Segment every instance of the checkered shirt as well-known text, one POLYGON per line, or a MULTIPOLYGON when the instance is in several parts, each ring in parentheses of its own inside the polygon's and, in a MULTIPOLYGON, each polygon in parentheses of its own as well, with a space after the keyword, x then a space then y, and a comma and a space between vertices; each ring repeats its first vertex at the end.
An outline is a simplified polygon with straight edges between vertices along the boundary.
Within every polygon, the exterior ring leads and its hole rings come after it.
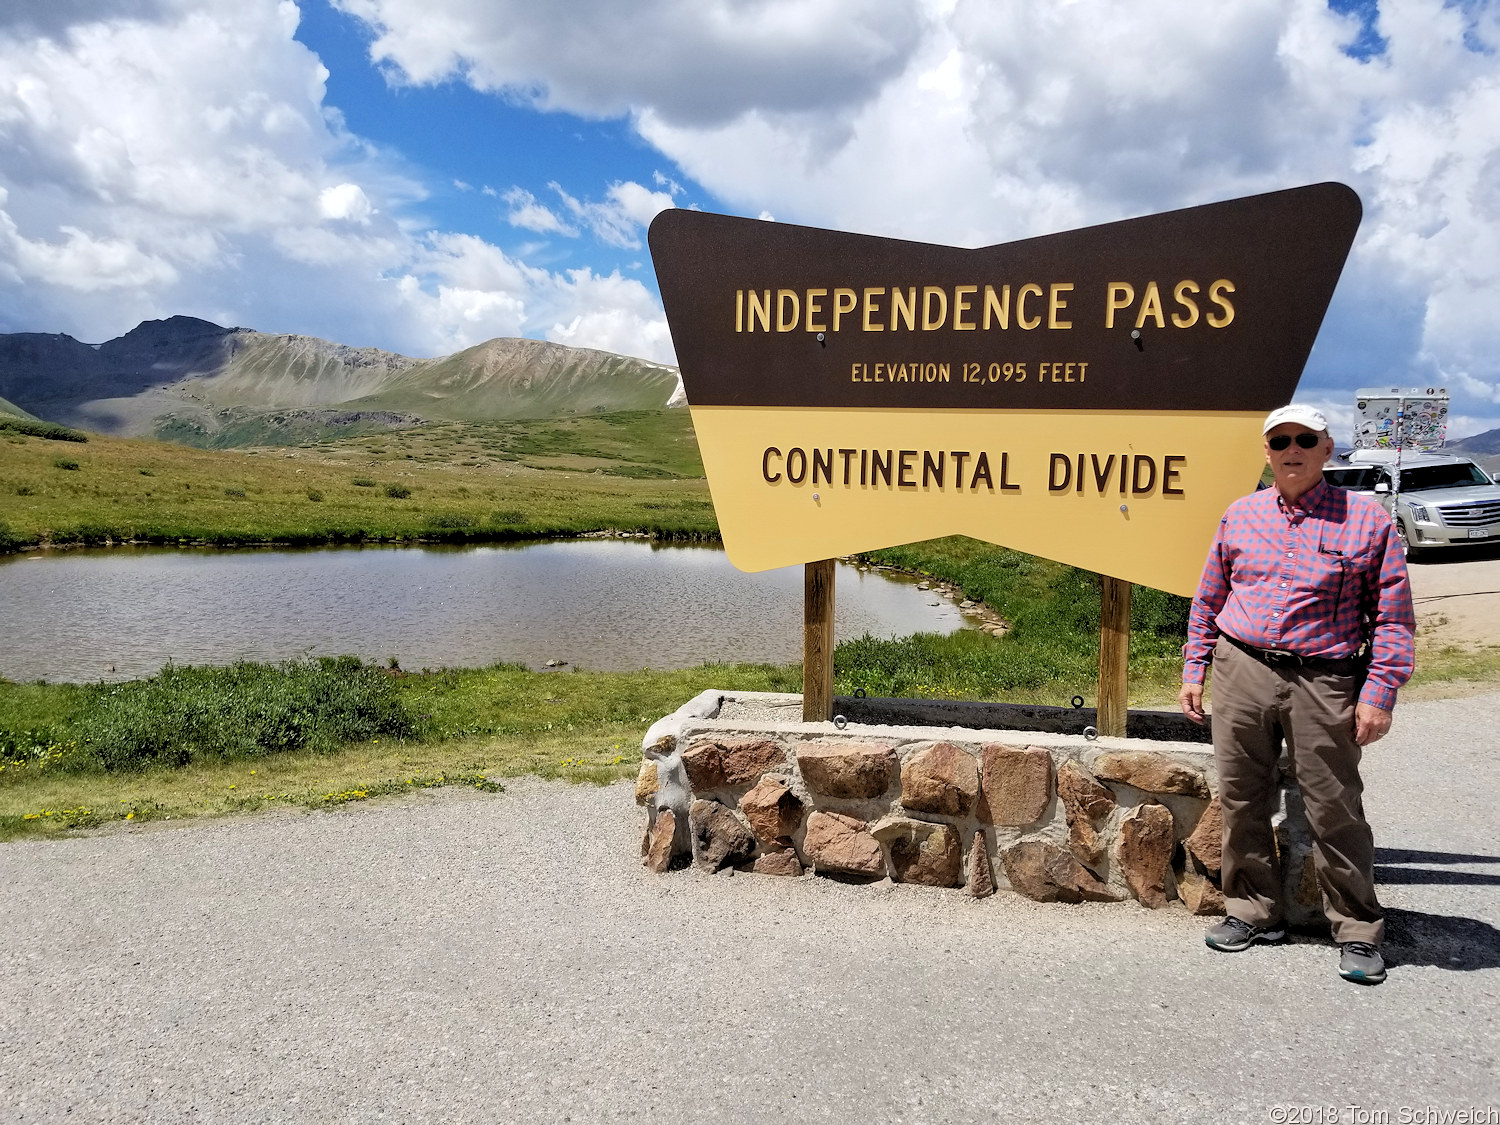
POLYGON ((1184 683, 1202 683, 1220 632, 1257 648, 1286 650, 1305 656, 1339 659, 1354 656, 1367 640, 1371 644, 1369 670, 1358 701, 1389 710, 1394 707, 1398 688, 1408 680, 1414 667, 1415 619, 1405 559, 1388 513, 1375 500, 1320 482, 1296 501, 1288 505, 1274 486, 1233 502, 1221 519, 1190 612, 1183 675, 1184 683))

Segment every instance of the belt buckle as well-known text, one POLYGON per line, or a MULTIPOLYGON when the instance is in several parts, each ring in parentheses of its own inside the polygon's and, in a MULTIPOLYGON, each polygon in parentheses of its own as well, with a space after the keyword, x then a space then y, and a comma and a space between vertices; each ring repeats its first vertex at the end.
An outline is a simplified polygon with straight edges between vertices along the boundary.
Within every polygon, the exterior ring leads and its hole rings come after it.
POLYGON ((1266 663, 1274 667, 1286 666, 1297 667, 1303 665, 1303 659, 1297 654, 1288 650, 1270 649, 1263 650, 1266 663))

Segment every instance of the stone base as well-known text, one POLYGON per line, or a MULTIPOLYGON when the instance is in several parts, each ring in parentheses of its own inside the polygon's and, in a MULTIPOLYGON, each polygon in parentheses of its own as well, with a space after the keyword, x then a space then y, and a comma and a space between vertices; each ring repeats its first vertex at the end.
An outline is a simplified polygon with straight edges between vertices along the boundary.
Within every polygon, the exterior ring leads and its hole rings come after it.
MULTIPOLYGON (((845 882, 897 881, 942 888, 965 888, 977 898, 1005 890, 1044 902, 1082 903, 1133 899, 1152 909, 1180 903, 1195 914, 1223 913, 1223 899, 1217 881, 1221 827, 1211 750, 1201 744, 1101 738, 1033 731, 803 723, 800 694, 708 692, 652 726, 636 797, 655 821, 672 810, 679 840, 690 821, 693 854, 702 866, 781 876, 813 872, 845 882)), ((1307 924, 1321 917, 1302 806, 1293 789, 1277 819, 1287 874, 1289 922, 1307 924)), ((647 863, 656 871, 669 866, 667 833, 647 834, 647 863)))

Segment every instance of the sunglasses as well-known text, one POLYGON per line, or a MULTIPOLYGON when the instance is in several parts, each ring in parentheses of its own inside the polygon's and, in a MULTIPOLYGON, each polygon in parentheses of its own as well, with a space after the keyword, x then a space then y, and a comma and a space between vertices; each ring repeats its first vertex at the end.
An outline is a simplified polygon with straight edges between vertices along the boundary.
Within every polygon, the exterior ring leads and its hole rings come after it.
MULTIPOLYGON (((1318 446, 1324 440, 1320 435, 1307 432, 1295 435, 1295 442, 1300 448, 1310 450, 1318 446)), ((1293 436, 1284 434, 1271 437, 1267 440, 1268 447, 1274 451, 1283 451, 1289 448, 1293 440, 1293 436)))

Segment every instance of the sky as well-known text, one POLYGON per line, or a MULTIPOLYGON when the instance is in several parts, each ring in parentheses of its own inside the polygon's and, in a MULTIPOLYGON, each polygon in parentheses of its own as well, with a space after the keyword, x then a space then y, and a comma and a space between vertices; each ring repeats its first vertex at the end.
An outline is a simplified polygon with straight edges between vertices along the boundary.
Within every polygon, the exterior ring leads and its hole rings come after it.
POLYGON ((1347 430, 1356 387, 1445 385, 1453 396, 1452 437, 1500 427, 1500 0, 828 0, 7 0, 0 10, 0 331, 62 332, 96 343, 170 314, 433 357, 498 336, 525 336, 674 362, 644 235, 653 216, 675 206, 953 245, 980 246, 1324 180, 1347 182, 1364 200, 1365 220, 1299 390, 1347 430))

